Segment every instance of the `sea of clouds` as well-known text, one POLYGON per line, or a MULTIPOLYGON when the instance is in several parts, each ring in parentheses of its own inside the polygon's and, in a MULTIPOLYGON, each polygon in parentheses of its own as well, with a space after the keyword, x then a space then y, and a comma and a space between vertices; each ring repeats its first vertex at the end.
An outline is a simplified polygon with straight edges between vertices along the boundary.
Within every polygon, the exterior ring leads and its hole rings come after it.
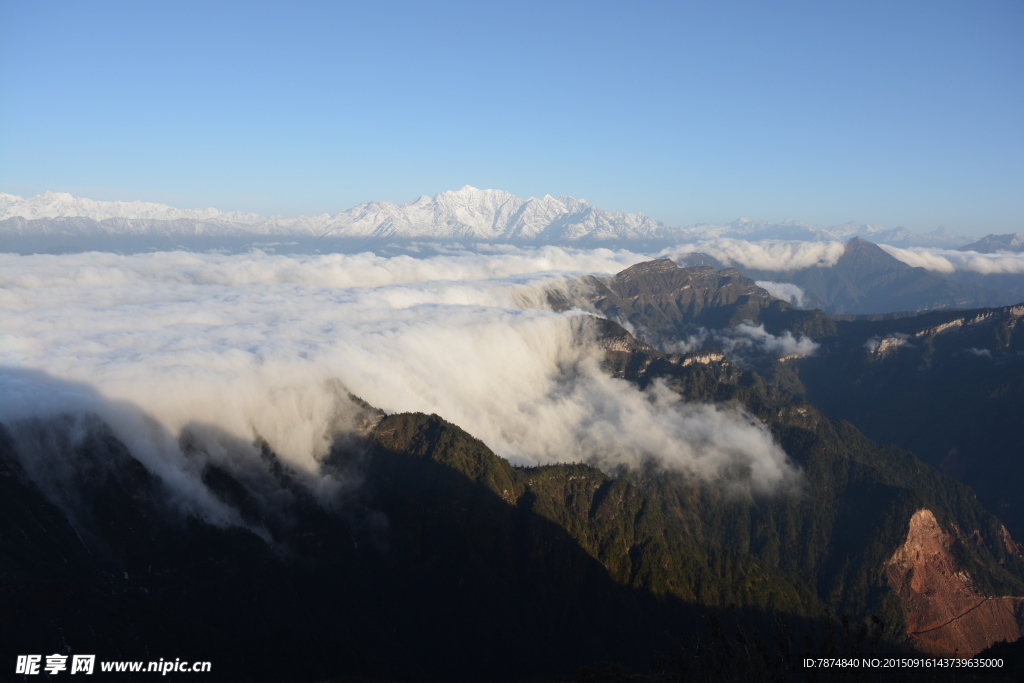
MULTIPOLYGON (((649 462, 748 491, 771 491, 792 484, 800 475, 761 423, 732 407, 685 404, 662 384, 643 391, 602 371, 591 319, 584 311, 553 312, 544 306, 544 291, 552 285, 586 273, 611 274, 647 258, 629 251, 493 248, 484 253, 454 248, 422 257, 363 254, 297 255, 161 252, 145 254, 0 255, 0 309, 5 322, 0 339, 0 419, 15 436, 38 430, 39 418, 97 415, 136 458, 192 507, 225 524, 235 520, 199 485, 200 466, 182 444, 240 475, 260 462, 256 439, 263 439, 311 488, 329 498, 345 485, 322 475, 321 464, 337 432, 352 428, 358 408, 348 398, 348 392, 388 412, 434 412, 479 438, 500 455, 520 464, 588 461, 607 469, 649 462)), ((33 470, 31 449, 23 442, 19 457, 33 470)), ((747 336, 761 345, 771 342, 754 331, 747 336)), ((50 448, 51 461, 70 451, 50 448)))
POLYGON ((878 245, 888 253, 899 260, 914 267, 921 267, 931 271, 942 273, 952 273, 958 271, 974 272, 984 275, 1009 274, 1024 274, 1024 252, 1018 253, 1005 252, 989 253, 932 248, 899 248, 886 245, 878 245))
MULTIPOLYGON (((322 461, 337 433, 354 429, 360 410, 348 393, 388 412, 415 411, 438 414, 480 438, 497 453, 520 465, 585 461, 610 469, 650 462, 747 491, 773 491, 791 484, 800 476, 763 425, 732 407, 685 404, 661 384, 644 391, 602 372, 588 311, 553 312, 545 295, 583 274, 611 275, 640 261, 701 251, 731 265, 779 272, 834 265, 844 249, 839 243, 761 242, 722 239, 675 247, 653 255, 624 250, 486 245, 406 245, 399 254, 312 254, 159 252, 124 255, 97 252, 60 255, 0 254, 0 420, 17 440, 26 471, 55 490, 67 487, 74 441, 86 438, 89 415, 108 426, 131 454, 179 495, 182 504, 224 524, 238 520, 202 486, 200 453, 243 480, 264 465, 256 441, 261 438, 324 500, 355 484, 324 475, 322 461), (61 439, 48 438, 41 421, 61 418, 68 427, 61 439)), ((814 341, 747 325, 676 341, 679 352, 714 343, 739 360, 752 351, 783 357, 814 354, 814 341)), ((883 247, 902 261, 941 272, 1024 273, 1024 255, 883 247)), ((774 295, 802 306, 804 292, 786 282, 758 282, 774 295)))

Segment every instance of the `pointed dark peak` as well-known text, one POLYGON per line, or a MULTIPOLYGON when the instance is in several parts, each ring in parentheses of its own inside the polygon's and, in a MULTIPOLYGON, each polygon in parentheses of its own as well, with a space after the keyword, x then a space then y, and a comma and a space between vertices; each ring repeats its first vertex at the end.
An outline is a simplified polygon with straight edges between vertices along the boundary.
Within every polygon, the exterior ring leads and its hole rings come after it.
POLYGON ((888 254, 882 248, 875 243, 860 237, 855 236, 845 243, 845 249, 846 253, 855 252, 869 253, 876 254, 874 253, 888 254))
POLYGON ((859 237, 854 237, 845 243, 844 253, 836 265, 841 268, 852 268, 858 271, 897 270, 908 270, 912 267, 892 256, 876 244, 859 237))
POLYGON ((846 242, 846 250, 848 251, 856 249, 864 249, 879 248, 878 246, 871 242, 858 236, 855 236, 846 242))

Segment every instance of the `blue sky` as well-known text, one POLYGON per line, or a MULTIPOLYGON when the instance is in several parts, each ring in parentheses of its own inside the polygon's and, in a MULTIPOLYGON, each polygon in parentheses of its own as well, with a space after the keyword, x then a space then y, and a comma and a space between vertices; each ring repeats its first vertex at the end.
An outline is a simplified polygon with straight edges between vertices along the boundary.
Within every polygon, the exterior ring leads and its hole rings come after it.
POLYGON ((0 190, 26 196, 53 189, 99 199, 148 200, 180 206, 286 214, 333 212, 367 200, 405 201, 468 184, 528 196, 571 194, 608 209, 644 212, 670 224, 729 221, 742 215, 773 220, 792 218, 822 225, 854 220, 928 231, 938 226, 978 234, 1024 230, 1024 2, 1018 2, 416 2, 0 2, 0 190))

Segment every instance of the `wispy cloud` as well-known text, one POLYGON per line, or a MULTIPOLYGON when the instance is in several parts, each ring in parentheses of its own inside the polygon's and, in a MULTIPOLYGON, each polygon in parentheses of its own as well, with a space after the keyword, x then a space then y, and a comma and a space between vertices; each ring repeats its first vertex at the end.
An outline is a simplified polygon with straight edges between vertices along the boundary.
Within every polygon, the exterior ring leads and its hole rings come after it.
POLYGON ((781 358, 797 356, 801 357, 813 355, 821 345, 809 338, 803 335, 796 337, 789 330, 777 336, 766 331, 763 324, 756 326, 746 323, 741 323, 732 330, 720 332, 720 338, 727 353, 735 354, 751 348, 756 348, 768 354, 781 358))
POLYGON ((790 283, 786 283, 767 281, 756 281, 757 286, 761 287, 767 291, 773 297, 786 301, 799 308, 803 307, 805 294, 804 290, 797 285, 790 283))

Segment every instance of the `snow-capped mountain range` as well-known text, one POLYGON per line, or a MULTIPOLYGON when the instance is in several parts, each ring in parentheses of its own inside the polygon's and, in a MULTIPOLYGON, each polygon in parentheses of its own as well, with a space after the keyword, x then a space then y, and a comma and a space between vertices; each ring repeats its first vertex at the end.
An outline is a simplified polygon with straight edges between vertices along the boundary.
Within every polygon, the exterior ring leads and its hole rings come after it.
POLYGON ((77 197, 67 193, 48 192, 26 199, 13 195, 0 193, 0 220, 15 217, 20 217, 29 220, 63 218, 87 218, 98 221, 113 219, 168 221, 183 219, 201 221, 217 221, 233 223, 254 224, 266 219, 259 215, 237 212, 225 213, 213 208, 201 209, 179 209, 161 204, 136 201, 100 201, 77 197))
POLYGON ((582 199, 565 196, 522 199, 502 190, 482 190, 468 186, 400 204, 387 201, 367 202, 338 213, 294 218, 204 209, 180 209, 156 203, 91 200, 53 191, 27 199, 0 193, 0 236, 6 243, 71 241, 81 244, 98 239, 131 238, 168 239, 174 241, 232 239, 311 239, 335 242, 346 240, 360 242, 419 240, 557 244, 608 244, 620 242, 690 242, 716 238, 809 240, 814 241, 844 240, 857 236, 896 246, 960 246, 974 239, 940 231, 924 234, 853 222, 825 229, 795 221, 776 223, 742 218, 726 225, 667 226, 641 213, 626 213, 598 209, 582 199))

